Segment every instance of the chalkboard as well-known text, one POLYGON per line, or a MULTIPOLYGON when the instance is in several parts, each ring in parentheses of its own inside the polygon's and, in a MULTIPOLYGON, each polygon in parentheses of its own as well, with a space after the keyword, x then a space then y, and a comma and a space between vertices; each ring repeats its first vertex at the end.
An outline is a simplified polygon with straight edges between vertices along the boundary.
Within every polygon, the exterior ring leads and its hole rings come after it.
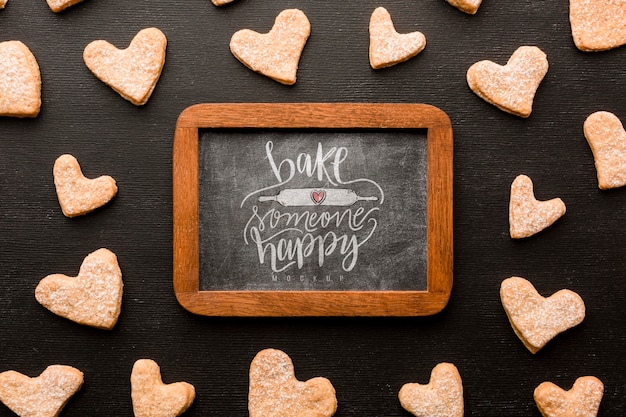
POLYGON ((427 105, 355 104, 206 104, 193 106, 182 113, 177 124, 174 148, 174 286, 179 302, 191 312, 210 315, 421 315, 437 313, 445 306, 452 286, 452 134, 449 119, 439 110, 427 105))

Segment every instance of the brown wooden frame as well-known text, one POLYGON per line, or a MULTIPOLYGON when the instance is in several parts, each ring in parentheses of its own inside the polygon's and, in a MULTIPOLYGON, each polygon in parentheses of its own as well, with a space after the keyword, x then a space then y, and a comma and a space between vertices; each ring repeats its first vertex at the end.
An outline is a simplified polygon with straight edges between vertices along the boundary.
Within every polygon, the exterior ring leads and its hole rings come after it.
POLYGON ((173 283, 177 301, 191 313, 210 316, 410 316, 435 314, 446 306, 452 289, 453 263, 453 209, 452 200, 453 178, 453 143, 451 123, 447 115, 436 107, 423 104, 388 104, 300 103, 296 104, 243 103, 239 104, 198 104, 185 109, 177 120, 173 151, 173 283), (276 128, 313 128, 340 129, 391 128, 427 129, 427 291, 211 291, 199 290, 199 227, 198 152, 199 128, 276 128))

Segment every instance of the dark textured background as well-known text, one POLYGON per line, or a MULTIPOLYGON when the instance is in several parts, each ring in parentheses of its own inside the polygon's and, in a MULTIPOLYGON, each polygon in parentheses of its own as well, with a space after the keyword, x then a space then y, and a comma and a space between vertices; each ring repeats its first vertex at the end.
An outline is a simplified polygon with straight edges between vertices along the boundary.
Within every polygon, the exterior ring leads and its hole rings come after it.
MULTIPOLYGON (((409 416, 397 402, 397 392, 405 382, 426 382, 433 366, 440 361, 455 362, 463 378, 467 417, 540 417, 531 397, 535 386, 548 379, 568 389, 579 375, 597 375, 606 385, 599 417, 626 416, 625 328, 626 324, 626 188, 604 192, 597 189, 592 155, 582 133, 582 121, 595 110, 609 110, 626 120, 626 47, 601 53, 583 53, 574 48, 569 27, 567 2, 486 0, 475 16, 467 16, 441 0, 371 2, 239 0, 219 10, 207 0, 88 0, 60 14, 51 13, 44 0, 10 0, 0 15, 0 40, 19 39, 29 46, 41 66, 43 106, 39 118, 28 120, 1 118, 0 130, 0 370, 14 369, 34 377, 53 362, 75 366, 85 372, 85 386, 64 409, 63 416, 132 416, 129 382, 131 366, 139 358, 151 358, 160 363, 165 381, 187 380, 195 385, 198 397, 187 416, 246 416, 248 366, 255 353, 268 346, 282 349, 293 358, 299 379, 327 376, 337 389, 338 416, 409 416), (195 317, 178 306, 172 290, 172 139, 177 116, 186 106, 201 102, 260 102, 419 102, 437 105, 451 117, 455 138, 455 282, 449 306, 440 314, 429 318, 387 319, 228 319, 195 317), (84 256, 102 246, 117 253, 125 282, 122 314, 113 332, 85 328, 51 314, 34 300, 34 287, 49 273, 75 275, 84 256), (92 76, 82 61, 82 49, 93 39, 106 39, 123 48, 141 28, 157 26, 168 36, 167 60, 159 83, 146 107, 136 108, 92 76), (582 324, 555 339, 536 355, 531 355, 512 332, 499 301, 499 282, 514 274, 530 279, 545 296, 564 287, 578 292, 587 304, 587 317, 582 324), (250 71, 229 54, 228 38, 241 27, 266 32, 281 9, 300 7, 311 21, 312 34, 304 50, 296 85, 288 88, 250 71), (527 121, 504 113, 475 96, 464 82, 467 68, 477 60, 490 59, 503 64, 520 45, 536 45, 546 52, 551 66, 537 93, 533 113, 527 121), (117 179, 120 193, 108 206, 83 218, 65 219, 57 203, 52 178, 53 161, 62 153, 74 153, 88 176, 108 174, 117 179), (538 199, 563 198, 568 213, 550 229, 525 241, 512 241, 508 235, 508 200, 510 183, 521 172, 533 178, 538 199), (385 5, 401 33, 420 29, 427 37, 428 47, 412 61, 377 72, 368 67, 368 20, 375 6, 385 5)), ((0 416, 12 415, 3 405, 0 416)))

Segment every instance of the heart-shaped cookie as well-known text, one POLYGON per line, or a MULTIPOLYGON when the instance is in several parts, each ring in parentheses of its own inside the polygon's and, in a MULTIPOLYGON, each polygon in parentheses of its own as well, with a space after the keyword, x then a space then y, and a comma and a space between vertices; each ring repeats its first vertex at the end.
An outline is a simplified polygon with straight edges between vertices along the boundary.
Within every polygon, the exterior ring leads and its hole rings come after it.
POLYGON ((626 44, 626 2, 620 0, 616 1, 612 0, 570 0, 570 5, 569 16, 572 34, 574 42, 577 48, 583 51, 600 51, 615 48, 620 46, 626 44))
POLYGON ((481 4, 482 0, 446 0, 449 4, 466 13, 473 15, 476 13, 481 4))
POLYGON ((230 42, 230 50, 236 58, 253 71, 258 72, 282 84, 291 85, 296 82, 296 75, 301 54, 310 34, 310 22, 304 13, 297 9, 289 9, 281 12, 276 18, 272 29, 263 35, 248 29, 239 30, 233 35, 230 42))
POLYGON ((565 214, 566 210, 566 206, 560 198, 556 198, 546 201, 538 201, 534 196, 532 180, 528 176, 520 175, 512 182, 509 209, 510 236, 515 239, 519 239, 529 237, 543 230, 548 227, 565 214))
POLYGON ((73 367, 61 365, 51 365, 37 377, 31 378, 15 371, 7 371, 0 373, 0 400, 18 416, 27 417, 57 417, 70 398, 80 389, 83 383, 83 373, 73 367))
POLYGON ((326 378, 318 377, 310 379, 305 382, 298 381, 295 377, 293 364, 290 358, 282 351, 273 349, 267 349, 258 353, 251 363, 250 372, 248 407, 250 417, 282 417, 287 416, 310 417, 329 417, 335 414, 337 403, 334 387, 326 378))
POLYGON ((185 382, 179 382, 168 384, 163 384, 159 366, 154 360, 142 359, 135 362, 131 375, 131 395, 134 413, 134 417, 177 417, 190 407, 195 398, 195 389, 193 385, 185 382))
POLYGON ((41 78, 38 64, 34 56, 27 46, 19 41, 0 42, 0 116, 27 117, 36 117, 39 113, 41 105, 41 78))
POLYGON ((585 376, 577 379, 572 387, 568 392, 550 382, 544 382, 537 387, 534 392, 534 400, 540 411, 544 417, 596 417, 603 395, 604 389, 604 385, 598 378, 591 376, 585 376))
POLYGON ((530 282, 520 277, 511 277, 501 283, 500 295, 502 304, 513 329, 530 352, 536 353, 558 334, 581 323, 585 316, 585 305, 580 296, 571 290, 563 289, 546 298, 542 297, 530 282))
POLYGON ((117 193, 118 188, 114 179, 109 176, 103 176, 93 179, 85 178, 78 162, 72 155, 64 154, 59 157, 55 162, 53 169, 54 182, 59 203, 61 207, 63 214, 68 217, 73 217, 86 214, 108 203, 117 193))
POLYGON ((167 40, 164 34, 158 28, 148 28, 140 31, 133 39, 128 48, 121 50, 103 40, 94 41, 87 45, 83 54, 84 62, 96 77, 112 88, 123 97, 138 106, 146 103, 151 95, 160 77, 165 60, 167 40))
POLYGON ((604 189, 616 188, 626 185, 626 132, 620 120, 612 113, 602 111, 591 114, 585 121, 583 126, 584 134, 590 146, 594 156, 599 188, 604 189))
POLYGON ((464 406, 462 380, 457 369, 453 364, 447 363, 440 363, 432 370, 429 383, 425 385, 416 383, 410 383, 403 385, 398 395, 402 407, 409 412, 418 417, 462 417, 464 414, 464 406))
POLYGON ((107 249, 102 248, 90 254, 84 259, 77 277, 70 277, 60 274, 50 275, 41 280, 36 289, 35 296, 38 302, 54 313, 78 323, 102 329, 112 329, 115 325, 121 310, 123 284, 121 271, 118 264, 116 255, 107 249))
POLYGON ((504 67, 487 60, 478 62, 472 65, 467 72, 467 82, 472 91, 486 101, 506 112, 525 118, 530 116, 533 102, 536 91, 548 70, 548 61, 545 53, 535 46, 522 46, 515 51, 504 67))
POLYGON ((59 12, 69 7, 81 2, 82 0, 46 0, 48 4, 48 5, 53 12, 59 12))
POLYGON ((425 48, 426 44, 426 37, 419 31, 404 34, 400 34, 396 31, 389 12, 384 7, 378 7, 373 12, 370 19, 369 29, 370 37, 369 56, 370 64, 373 69, 377 69, 391 66, 407 60, 415 56, 425 48))

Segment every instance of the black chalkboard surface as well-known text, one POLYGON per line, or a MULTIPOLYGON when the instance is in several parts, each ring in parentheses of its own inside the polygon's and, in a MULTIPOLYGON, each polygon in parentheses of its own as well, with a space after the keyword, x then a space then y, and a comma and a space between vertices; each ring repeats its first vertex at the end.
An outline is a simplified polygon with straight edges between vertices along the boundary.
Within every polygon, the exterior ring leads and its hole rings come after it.
POLYGON ((220 130, 201 133, 199 145, 200 289, 209 290, 426 290, 426 258, 427 250, 426 227, 426 131, 394 131, 370 130, 353 132, 339 131, 292 131, 220 130))
POLYGON ((179 118, 174 147, 174 265, 184 265, 174 273, 175 290, 182 305, 194 312, 210 315, 399 315, 432 314, 445 306, 452 281, 451 190, 451 129, 446 114, 428 105, 346 104, 270 104, 206 105, 189 107, 179 118), (264 297, 281 297, 268 304, 264 297), (254 303, 254 308, 242 302, 243 298, 254 303))

